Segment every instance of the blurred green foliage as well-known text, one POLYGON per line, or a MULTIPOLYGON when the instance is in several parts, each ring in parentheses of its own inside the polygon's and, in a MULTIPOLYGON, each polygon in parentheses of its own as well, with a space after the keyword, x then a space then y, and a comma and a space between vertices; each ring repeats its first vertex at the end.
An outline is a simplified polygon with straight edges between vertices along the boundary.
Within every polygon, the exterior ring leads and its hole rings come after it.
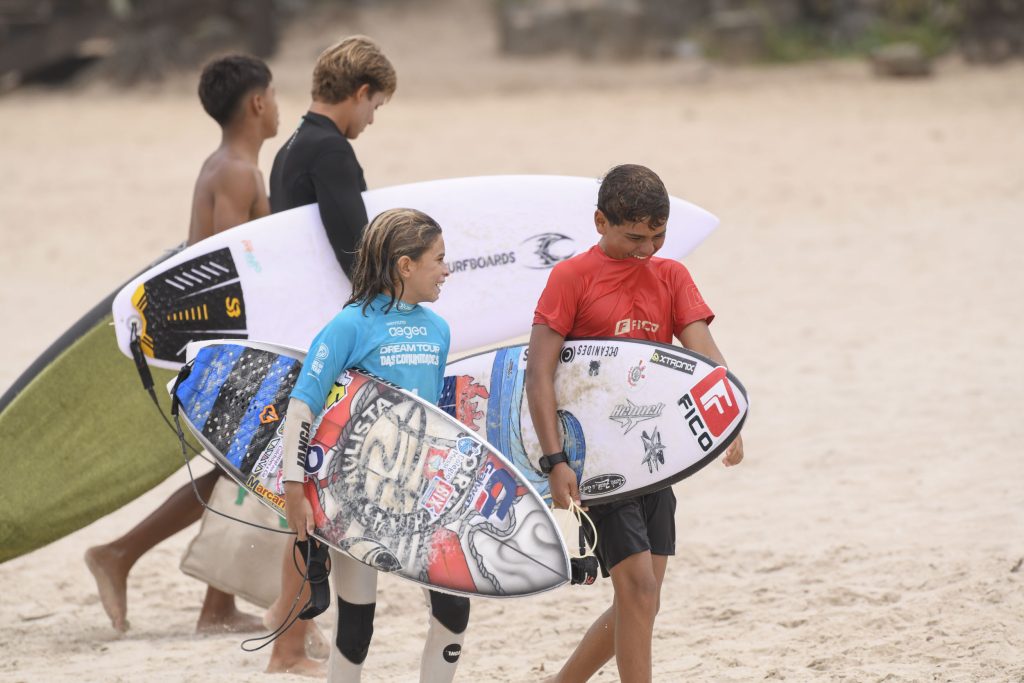
POLYGON ((775 24, 766 29, 763 58, 766 62, 785 63, 825 58, 863 56, 884 45, 899 42, 915 43, 929 58, 940 55, 955 47, 957 26, 960 18, 960 2, 956 0, 887 0, 879 4, 879 11, 855 31, 845 31, 837 25, 838 13, 836 0, 804 0, 805 15, 802 21, 782 25, 775 24))

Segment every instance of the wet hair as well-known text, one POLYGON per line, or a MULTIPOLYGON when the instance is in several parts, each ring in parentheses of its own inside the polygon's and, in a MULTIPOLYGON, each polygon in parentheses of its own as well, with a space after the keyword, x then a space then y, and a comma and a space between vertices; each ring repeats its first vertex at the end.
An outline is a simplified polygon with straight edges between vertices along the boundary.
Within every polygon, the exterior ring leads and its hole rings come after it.
POLYGON ((371 221, 361 237, 357 251, 352 280, 352 294, 346 304, 361 303, 364 314, 373 299, 380 294, 388 294, 392 298, 383 312, 390 311, 404 292, 404 286, 398 274, 398 262, 404 255, 415 261, 423 255, 442 231, 438 223, 425 213, 413 209, 397 208, 382 212, 371 221))
POLYGON ((602 180, 598 195, 597 207, 605 216, 612 225, 622 225, 626 223, 646 223, 652 228, 659 228, 667 222, 670 208, 668 193, 661 179, 651 170, 643 166, 631 164, 623 164, 615 167, 608 171, 602 180))
POLYGON ((340 102, 355 94, 362 85, 368 84, 371 96, 381 91, 389 99, 397 88, 397 77, 394 68, 375 42, 366 36, 356 35, 344 39, 323 51, 318 58, 313 71, 312 99, 332 105, 340 102))
POLYGON ((241 54, 232 54, 211 61, 204 67, 199 81, 198 92, 201 103, 206 112, 223 127, 228 124, 235 115, 245 95, 253 90, 267 88, 273 79, 270 70, 263 61, 253 56, 241 54))

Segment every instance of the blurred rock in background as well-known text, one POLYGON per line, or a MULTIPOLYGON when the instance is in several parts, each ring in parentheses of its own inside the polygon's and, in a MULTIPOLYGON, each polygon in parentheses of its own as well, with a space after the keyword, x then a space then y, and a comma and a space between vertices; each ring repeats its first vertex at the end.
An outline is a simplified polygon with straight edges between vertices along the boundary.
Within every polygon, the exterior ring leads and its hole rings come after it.
POLYGON ((0 0, 0 89, 9 89, 23 83, 59 84, 69 80, 87 67, 96 65, 102 74, 120 84, 129 85, 142 81, 159 80, 174 69, 195 67, 214 54, 235 50, 246 51, 266 58, 276 50, 285 19, 301 8, 302 2, 275 0, 0 0))
POLYGON ((1011 58, 1024 56, 1024 0, 962 0, 960 10, 961 14, 959 32, 960 45, 964 55, 970 61, 995 63, 1004 61, 1011 58))
MULTIPOLYGON (((570 55, 586 61, 603 63, 702 57, 730 63, 799 61, 844 56, 868 57, 876 74, 885 76, 928 75, 934 58, 957 50, 969 61, 991 63, 1024 56, 1024 0, 488 0, 495 21, 491 27, 466 29, 494 31, 498 54, 519 57, 570 55)), ((159 80, 177 70, 192 70, 214 55, 237 49, 265 57, 273 55, 289 22, 323 16, 325 11, 360 16, 416 13, 457 25, 466 7, 453 0, 137 0, 0 0, 0 93, 24 83, 65 84, 86 73, 123 85, 159 80)))
MULTIPOLYGON (((585 59, 614 60, 679 56, 681 45, 700 44, 705 54, 728 62, 785 61, 852 55, 870 55, 874 64, 891 60, 885 46, 896 45, 891 59, 906 58, 909 48, 920 51, 918 71, 934 57, 959 47, 968 60, 993 62, 1024 55, 1024 0, 493 0, 502 51, 510 55, 529 56, 570 53, 585 59)), ((889 74, 884 66, 876 72, 889 74)))

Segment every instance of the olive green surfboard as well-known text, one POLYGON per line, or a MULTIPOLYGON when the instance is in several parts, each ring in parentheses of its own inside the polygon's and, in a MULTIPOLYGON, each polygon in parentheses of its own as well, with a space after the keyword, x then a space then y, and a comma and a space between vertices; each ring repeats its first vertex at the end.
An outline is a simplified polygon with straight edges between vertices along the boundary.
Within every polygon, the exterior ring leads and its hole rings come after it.
MULTIPOLYGON (((149 395, 144 391, 133 362, 119 351, 111 321, 111 295, 75 324, 30 366, 0 399, 0 455, 5 489, 0 504, 0 563, 20 556, 66 535, 123 506, 168 477, 184 464, 178 439, 161 418, 149 395)), ((152 369, 155 385, 160 389, 174 376, 171 371, 152 369)))

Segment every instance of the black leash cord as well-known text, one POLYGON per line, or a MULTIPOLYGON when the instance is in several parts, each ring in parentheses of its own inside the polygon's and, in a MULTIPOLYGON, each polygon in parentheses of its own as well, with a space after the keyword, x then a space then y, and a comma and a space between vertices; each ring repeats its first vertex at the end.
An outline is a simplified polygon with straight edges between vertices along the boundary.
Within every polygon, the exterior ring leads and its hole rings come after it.
MULTIPOLYGON (((178 405, 176 394, 172 402, 173 425, 163 411, 155 392, 153 379, 143 352, 137 330, 137 324, 133 321, 131 334, 130 347, 135 365, 144 389, 150 396, 159 415, 170 430, 176 434, 195 497, 204 509, 227 519, 256 528, 272 532, 296 536, 292 548, 293 564, 297 572, 303 574, 303 580, 288 612, 281 624, 268 634, 242 641, 239 647, 245 652, 256 652, 273 642, 299 619, 302 610, 296 611, 302 592, 309 583, 309 557, 304 571, 300 571, 295 553, 298 542, 296 533, 290 530, 268 527, 232 516, 211 507, 198 490, 188 454, 188 450, 217 466, 202 449, 197 449, 188 442, 181 427, 177 409, 178 405), (249 647, 248 643, 266 641, 255 647, 249 647)), ((188 374, 190 370, 180 373, 175 386, 188 374)), ((312 545, 307 543, 308 556, 312 556, 312 545)), ((326 581, 326 574, 320 581, 326 581)))

